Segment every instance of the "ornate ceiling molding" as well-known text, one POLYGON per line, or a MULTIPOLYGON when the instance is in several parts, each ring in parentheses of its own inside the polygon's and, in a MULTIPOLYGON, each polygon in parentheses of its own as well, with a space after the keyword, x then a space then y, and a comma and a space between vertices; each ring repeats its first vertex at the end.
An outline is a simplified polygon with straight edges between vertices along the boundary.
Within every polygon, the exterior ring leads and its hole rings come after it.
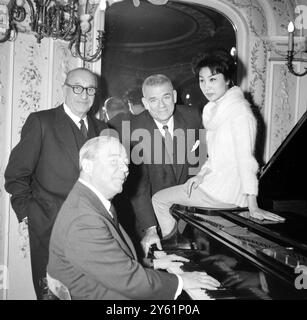
MULTIPOLYGON (((114 42, 108 43, 108 48, 120 48, 129 50, 133 49, 142 48, 142 51, 147 49, 151 50, 153 49, 157 50, 169 49, 183 46, 183 42, 186 43, 193 43, 201 41, 208 37, 211 37, 215 32, 216 27, 214 21, 208 16, 204 13, 190 6, 187 6, 177 2, 169 2, 163 6, 163 9, 171 10, 176 14, 184 16, 188 19, 191 24, 190 28, 183 33, 179 36, 171 38, 166 40, 158 41, 149 41, 145 39, 141 42, 124 42, 118 43, 114 42)), ((110 30, 112 30, 112 21, 110 21, 110 30)))

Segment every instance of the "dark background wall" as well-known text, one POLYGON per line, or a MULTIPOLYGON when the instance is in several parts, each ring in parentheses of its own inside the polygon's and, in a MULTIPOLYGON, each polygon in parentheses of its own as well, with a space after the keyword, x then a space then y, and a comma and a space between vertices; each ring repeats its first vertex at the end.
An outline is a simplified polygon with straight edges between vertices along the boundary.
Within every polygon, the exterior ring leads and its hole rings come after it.
POLYGON ((197 81, 192 72, 191 63, 194 57, 205 50, 215 47, 222 47, 228 50, 236 46, 236 35, 233 27, 229 20, 220 13, 209 9, 204 6, 200 6, 169 1, 166 5, 158 6, 142 0, 139 7, 134 7, 132 0, 114 4, 107 10, 106 19, 106 36, 105 49, 102 60, 102 73, 103 101, 110 96, 122 97, 126 91, 133 87, 140 86, 145 77, 154 73, 163 73, 170 77, 178 92, 179 102, 201 109, 205 102, 200 90, 197 81))

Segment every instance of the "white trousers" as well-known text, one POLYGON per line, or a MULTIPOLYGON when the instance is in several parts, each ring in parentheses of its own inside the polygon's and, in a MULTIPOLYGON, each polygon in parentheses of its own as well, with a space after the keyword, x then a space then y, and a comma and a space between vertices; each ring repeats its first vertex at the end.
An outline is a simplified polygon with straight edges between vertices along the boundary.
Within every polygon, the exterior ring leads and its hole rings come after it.
POLYGON ((207 194, 199 188, 192 188, 190 198, 188 195, 186 189, 186 184, 171 187, 160 191, 153 195, 152 202, 156 217, 160 226, 162 235, 164 237, 168 235, 173 229, 176 223, 176 221, 172 215, 169 210, 173 204, 178 204, 186 206, 206 207, 213 208, 222 208, 237 207, 233 205, 220 202, 214 199, 207 194))

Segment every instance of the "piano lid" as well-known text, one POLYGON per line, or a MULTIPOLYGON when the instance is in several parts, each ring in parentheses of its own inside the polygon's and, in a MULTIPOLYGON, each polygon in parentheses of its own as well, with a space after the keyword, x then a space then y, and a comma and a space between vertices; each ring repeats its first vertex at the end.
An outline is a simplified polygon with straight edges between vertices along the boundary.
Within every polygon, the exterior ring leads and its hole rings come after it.
MULTIPOLYGON (((259 179, 259 190, 258 201, 263 207, 269 209, 274 207, 266 205, 270 202, 282 201, 286 202, 292 200, 297 201, 297 203, 303 204, 303 211, 307 216, 306 207, 307 200, 306 193, 307 169, 306 137, 307 135, 307 111, 298 122, 268 162, 262 169, 259 179)), ((292 212, 296 212, 296 208, 293 208, 292 212)), ((302 213, 302 207, 300 209, 298 213, 302 213)))

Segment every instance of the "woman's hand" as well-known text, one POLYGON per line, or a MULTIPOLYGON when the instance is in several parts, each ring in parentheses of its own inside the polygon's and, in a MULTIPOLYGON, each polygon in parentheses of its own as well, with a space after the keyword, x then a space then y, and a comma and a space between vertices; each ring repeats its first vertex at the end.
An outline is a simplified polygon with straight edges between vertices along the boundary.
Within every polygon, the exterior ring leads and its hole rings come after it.
POLYGON ((256 196, 254 195, 248 195, 248 203, 249 213, 251 217, 261 220, 265 220, 264 219, 278 222, 282 222, 285 221, 285 218, 265 210, 259 208, 257 203, 256 196))
POLYGON ((261 209, 258 207, 254 208, 249 208, 249 212, 251 217, 261 220, 265 220, 264 219, 278 222, 282 222, 285 221, 285 218, 265 210, 261 209))
POLYGON ((188 196, 189 197, 190 197, 192 190, 192 188, 195 189, 202 183, 204 177, 196 175, 188 180, 187 181, 184 186, 186 192, 188 196))

